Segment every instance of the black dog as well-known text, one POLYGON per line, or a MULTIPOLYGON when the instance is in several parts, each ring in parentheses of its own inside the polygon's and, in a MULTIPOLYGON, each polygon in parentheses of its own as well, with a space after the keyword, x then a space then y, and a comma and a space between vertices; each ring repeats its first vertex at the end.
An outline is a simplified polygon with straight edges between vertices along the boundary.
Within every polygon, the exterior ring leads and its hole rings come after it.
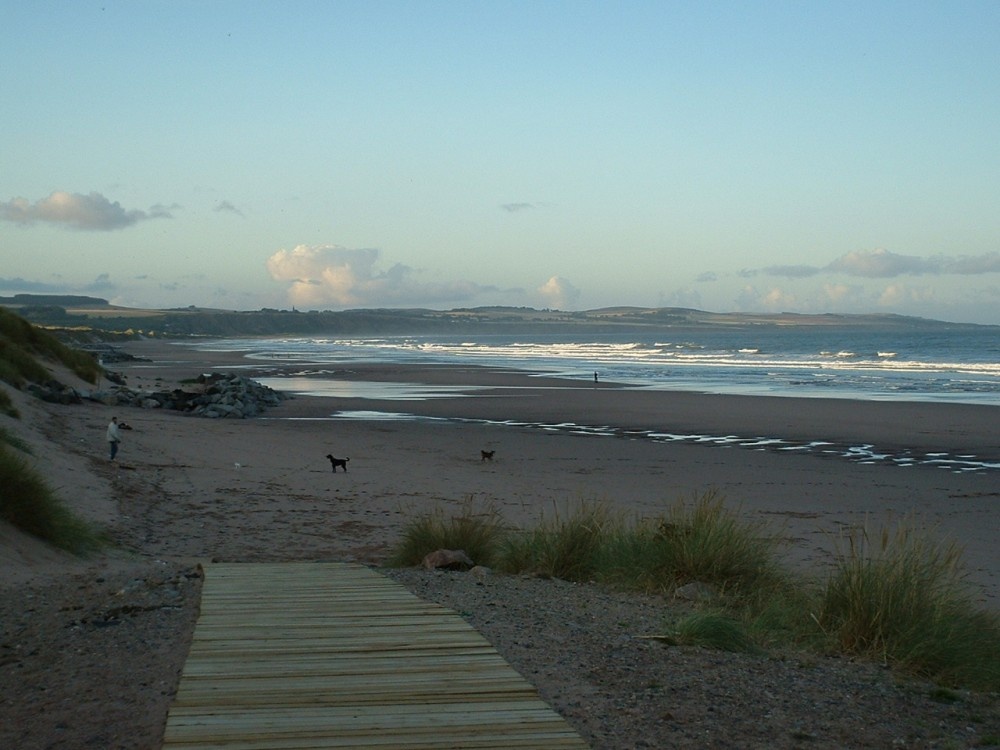
POLYGON ((325 457, 330 460, 332 467, 332 471, 336 473, 338 466, 343 468, 344 472, 347 473, 347 463, 350 459, 349 458, 339 459, 329 454, 325 457))
POLYGON ((491 451, 481 450, 481 461, 484 462, 488 460, 492 461, 496 451, 495 450, 491 451))

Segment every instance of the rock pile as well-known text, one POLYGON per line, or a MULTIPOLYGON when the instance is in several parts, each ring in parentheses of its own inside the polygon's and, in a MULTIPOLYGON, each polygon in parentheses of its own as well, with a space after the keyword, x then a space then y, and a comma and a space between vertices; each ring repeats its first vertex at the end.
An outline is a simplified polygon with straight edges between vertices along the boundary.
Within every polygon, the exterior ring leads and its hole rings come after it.
POLYGON ((26 385, 25 390, 41 400, 52 403, 65 404, 77 404, 82 402, 81 394, 76 390, 55 380, 50 380, 43 383, 30 383, 26 385))
POLYGON ((199 376, 194 382, 196 390, 177 389, 151 392, 133 390, 127 387, 119 387, 112 390, 94 392, 86 396, 91 400, 115 406, 127 406, 151 409, 161 408, 184 412, 207 418, 247 418, 257 416, 265 409, 279 404, 289 396, 243 376, 217 373, 199 376))

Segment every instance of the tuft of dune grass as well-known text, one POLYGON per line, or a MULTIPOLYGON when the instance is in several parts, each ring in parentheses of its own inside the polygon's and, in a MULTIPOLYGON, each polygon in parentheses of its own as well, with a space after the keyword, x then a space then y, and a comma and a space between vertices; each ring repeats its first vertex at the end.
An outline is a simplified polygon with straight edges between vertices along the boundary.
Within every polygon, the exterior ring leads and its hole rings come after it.
POLYGON ((953 542, 935 540, 909 519, 892 528, 883 527, 873 532, 866 527, 849 533, 837 553, 834 568, 822 592, 817 609, 816 622, 842 652, 865 656, 949 686, 961 685, 994 691, 1000 689, 1000 616, 979 608, 964 578, 960 548, 953 542))
POLYGON ((500 514, 493 507, 477 508, 470 497, 463 506, 462 512, 455 516, 446 516, 440 508, 416 516, 405 526, 401 540, 396 546, 388 562, 389 566, 397 567, 419 565, 427 554, 439 549, 463 550, 477 565, 493 566, 505 528, 500 514))
POLYGON ((99 548, 103 542, 100 535, 92 526, 75 516, 59 499, 36 470, 29 465, 27 461, 4 442, 0 442, 0 518, 21 530, 49 543, 58 548, 77 554, 85 554, 99 548))

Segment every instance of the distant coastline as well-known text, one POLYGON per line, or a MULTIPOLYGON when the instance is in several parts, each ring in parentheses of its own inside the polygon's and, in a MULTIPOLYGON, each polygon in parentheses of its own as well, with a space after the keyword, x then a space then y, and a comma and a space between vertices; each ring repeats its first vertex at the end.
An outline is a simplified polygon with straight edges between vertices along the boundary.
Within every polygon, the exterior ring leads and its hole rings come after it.
POLYGON ((307 311, 270 309, 246 311, 193 307, 162 309, 127 308, 110 304, 106 299, 85 296, 20 294, 0 298, 0 303, 35 324, 59 330, 87 330, 98 336, 127 333, 169 337, 206 336, 215 337, 335 334, 368 335, 424 334, 428 333, 483 334, 511 332, 572 332, 611 333, 630 328, 652 331, 707 328, 856 327, 860 328, 962 330, 1000 327, 968 323, 957 323, 893 314, 718 313, 687 308, 622 306, 578 311, 492 306, 445 310, 377 308, 368 309, 307 311))

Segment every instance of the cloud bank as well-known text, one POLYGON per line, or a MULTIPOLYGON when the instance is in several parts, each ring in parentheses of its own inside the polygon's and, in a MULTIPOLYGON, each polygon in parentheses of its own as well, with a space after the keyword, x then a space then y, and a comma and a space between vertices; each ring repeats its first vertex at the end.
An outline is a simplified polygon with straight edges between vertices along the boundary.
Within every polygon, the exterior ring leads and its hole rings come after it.
POLYGON ((96 231, 108 231, 126 228, 142 221, 159 218, 173 218, 165 207, 152 207, 149 212, 134 209, 126 210, 117 202, 112 202, 98 192, 92 192, 87 195, 57 191, 33 204, 24 198, 18 197, 0 205, 0 219, 24 225, 31 225, 39 222, 81 230, 96 231))
POLYGON ((332 245, 300 245, 290 250, 279 250, 266 260, 266 269, 274 280, 289 283, 288 297, 293 306, 313 309, 329 306, 383 306, 450 304, 465 302, 482 293, 496 291, 495 287, 481 286, 471 282, 422 282, 413 268, 398 263, 385 270, 378 270, 380 251, 373 248, 353 249, 332 245))
POLYGON ((976 275, 988 273, 1000 273, 1000 253, 994 252, 976 256, 961 256, 957 257, 935 256, 928 258, 898 254, 884 249, 876 249, 869 251, 854 251, 841 256, 824 267, 801 265, 781 265, 755 269, 746 269, 740 272, 741 277, 750 278, 760 274, 794 279, 807 278, 823 274, 841 274, 862 278, 892 278, 909 275, 976 275))
POLYGON ((93 293, 106 293, 117 289, 118 285, 114 283, 109 273, 101 273, 91 282, 84 284, 70 284, 60 280, 51 282, 25 279, 20 277, 10 278, 0 277, 0 290, 16 294, 70 294, 93 293))

